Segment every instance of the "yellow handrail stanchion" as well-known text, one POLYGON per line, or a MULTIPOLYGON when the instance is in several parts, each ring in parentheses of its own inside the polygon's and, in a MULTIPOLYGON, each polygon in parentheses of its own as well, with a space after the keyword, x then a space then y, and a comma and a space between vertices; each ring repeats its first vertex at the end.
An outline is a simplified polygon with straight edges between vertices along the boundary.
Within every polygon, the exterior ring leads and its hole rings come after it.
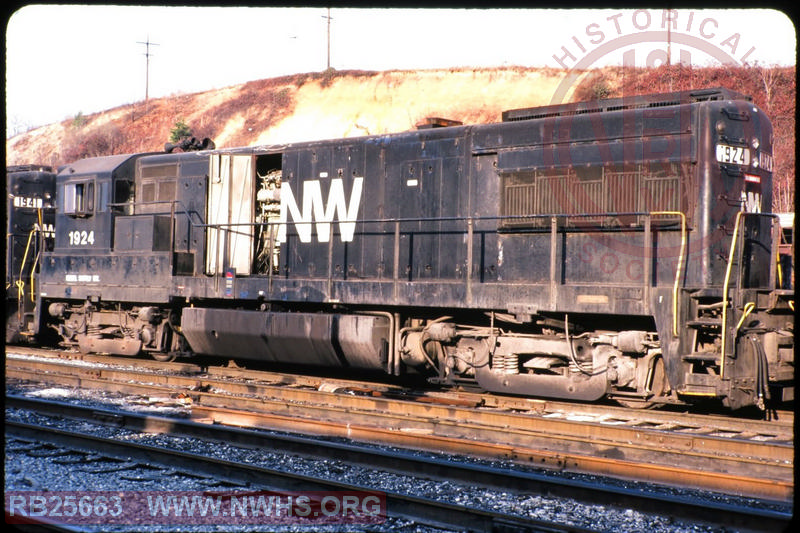
POLYGON ((721 350, 720 373, 720 379, 724 379, 725 370, 727 326, 728 289, 730 280, 733 260, 735 256, 736 243, 738 239, 739 226, 744 211, 739 211, 736 216, 735 223, 724 281, 723 286, 722 318, 721 325, 721 350))
POLYGON ((679 211, 656 211, 650 213, 650 216, 680 216, 681 220, 681 241, 678 265, 677 264, 675 279, 673 289, 673 336, 679 336, 678 319, 678 296, 680 284, 681 271, 683 270, 683 263, 687 239, 686 230, 686 218, 685 214, 679 211))

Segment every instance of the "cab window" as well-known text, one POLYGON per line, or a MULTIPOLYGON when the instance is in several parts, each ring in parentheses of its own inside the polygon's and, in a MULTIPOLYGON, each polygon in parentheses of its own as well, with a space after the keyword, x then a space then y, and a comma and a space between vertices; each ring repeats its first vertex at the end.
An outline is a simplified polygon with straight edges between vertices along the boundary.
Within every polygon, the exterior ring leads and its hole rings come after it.
POLYGON ((64 187, 64 199, 63 212, 68 215, 75 216, 90 216, 94 211, 94 181, 85 181, 81 182, 66 183, 64 187))

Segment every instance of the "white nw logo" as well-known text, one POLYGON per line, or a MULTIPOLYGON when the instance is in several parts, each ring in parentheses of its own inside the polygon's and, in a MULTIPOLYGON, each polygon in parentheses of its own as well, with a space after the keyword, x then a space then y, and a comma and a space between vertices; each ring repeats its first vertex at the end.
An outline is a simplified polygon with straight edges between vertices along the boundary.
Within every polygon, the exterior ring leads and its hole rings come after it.
POLYGON ((741 195, 742 203, 742 207, 743 211, 750 213, 761 213, 761 194, 756 192, 748 192, 742 191, 741 195))
POLYGON ((328 242, 330 235, 330 223, 338 219, 341 242, 351 242, 353 239, 363 186, 363 177, 356 177, 353 181, 353 185, 348 203, 346 204, 343 179, 332 179, 327 201, 323 203, 322 194, 319 180, 303 181, 302 211, 299 209, 291 188, 285 183, 281 188, 280 223, 277 238, 279 242, 286 242, 287 214, 291 213, 300 241, 304 243, 311 242, 312 226, 315 222, 318 242, 328 242))

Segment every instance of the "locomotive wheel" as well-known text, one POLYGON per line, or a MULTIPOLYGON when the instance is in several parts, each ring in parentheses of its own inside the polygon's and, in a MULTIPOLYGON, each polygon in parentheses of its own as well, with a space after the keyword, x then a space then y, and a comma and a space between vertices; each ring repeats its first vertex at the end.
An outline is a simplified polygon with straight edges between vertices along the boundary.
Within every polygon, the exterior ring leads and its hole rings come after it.
MULTIPOLYGON (((668 384, 666 378, 665 366, 662 357, 657 357, 653 363, 652 381, 648 384, 652 395, 651 398, 658 398, 663 396, 668 389, 668 384)), ((619 404, 627 408, 646 409, 650 409, 661 405, 659 402, 651 400, 637 400, 616 398, 615 401, 619 404)))
POLYGON ((163 353, 165 352, 151 352, 150 354, 154 360, 161 362, 173 362, 177 357, 177 353, 175 352, 163 353))
POLYGON ((15 311, 7 313, 6 328, 6 344, 13 344, 19 342, 21 338, 20 333, 20 322, 18 319, 18 313, 15 311))

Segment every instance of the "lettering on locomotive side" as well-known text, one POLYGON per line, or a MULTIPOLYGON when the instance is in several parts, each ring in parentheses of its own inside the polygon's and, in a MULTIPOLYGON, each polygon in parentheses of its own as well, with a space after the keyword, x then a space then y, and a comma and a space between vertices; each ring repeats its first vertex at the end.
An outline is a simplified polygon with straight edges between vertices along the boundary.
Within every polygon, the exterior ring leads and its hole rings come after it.
POLYGON ((95 274, 65 274, 65 282, 68 283, 99 283, 100 279, 99 275, 95 274))
POLYGON ((55 238, 55 229, 54 224, 50 223, 44 223, 41 227, 38 223, 34 223, 34 231, 41 231, 45 238, 55 238))
POLYGON ((68 232, 70 246, 89 246, 94 245, 95 241, 95 234, 94 230, 86 231, 75 230, 68 232))
POLYGON ((312 223, 316 224, 317 241, 323 243, 329 241, 331 228, 330 223, 338 220, 341 242, 352 242, 363 189, 363 177, 355 177, 348 201, 346 201, 343 179, 331 179, 327 201, 323 202, 320 180, 308 180, 303 182, 302 200, 302 212, 299 208, 290 184, 284 183, 281 188, 280 221, 277 239, 281 243, 286 242, 286 230, 290 213, 300 240, 303 244, 311 242, 312 234, 312 223))
POLYGON ((772 172, 774 167, 774 160, 772 155, 768 153, 763 152, 759 152, 759 167, 763 169, 764 171, 768 172, 772 172))

